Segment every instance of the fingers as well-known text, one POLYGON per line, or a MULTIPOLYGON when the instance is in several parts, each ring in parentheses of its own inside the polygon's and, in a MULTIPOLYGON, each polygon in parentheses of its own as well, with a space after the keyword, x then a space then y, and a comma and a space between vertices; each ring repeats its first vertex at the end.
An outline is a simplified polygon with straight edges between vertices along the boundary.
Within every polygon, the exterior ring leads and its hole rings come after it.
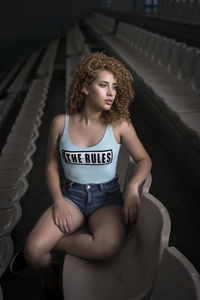
POLYGON ((123 214, 124 222, 125 224, 132 223, 134 222, 137 216, 138 212, 138 208, 133 208, 135 209, 129 208, 124 208, 122 212, 123 214))
POLYGON ((64 217, 64 219, 57 217, 55 219, 55 225, 64 233, 71 233, 72 231, 72 227, 71 216, 68 216, 66 220, 64 217))

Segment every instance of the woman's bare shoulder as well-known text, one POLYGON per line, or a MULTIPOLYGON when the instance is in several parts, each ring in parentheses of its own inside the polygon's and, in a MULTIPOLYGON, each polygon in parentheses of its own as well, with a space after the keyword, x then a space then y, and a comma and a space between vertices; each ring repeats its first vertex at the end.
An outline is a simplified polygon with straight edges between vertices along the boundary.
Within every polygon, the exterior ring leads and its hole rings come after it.
POLYGON ((61 134, 63 131, 65 125, 65 121, 66 117, 65 114, 60 114, 56 116, 55 116, 52 121, 51 124, 51 129, 54 131, 58 132, 58 134, 61 134))
POLYGON ((112 123, 112 127, 114 132, 115 137, 118 143, 122 143, 122 133, 128 125, 128 121, 124 120, 120 120, 116 121, 112 123))
POLYGON ((115 128, 115 129, 120 131, 125 129, 128 128, 132 127, 132 125, 130 121, 122 119, 123 120, 116 121, 112 123, 113 128, 115 128))

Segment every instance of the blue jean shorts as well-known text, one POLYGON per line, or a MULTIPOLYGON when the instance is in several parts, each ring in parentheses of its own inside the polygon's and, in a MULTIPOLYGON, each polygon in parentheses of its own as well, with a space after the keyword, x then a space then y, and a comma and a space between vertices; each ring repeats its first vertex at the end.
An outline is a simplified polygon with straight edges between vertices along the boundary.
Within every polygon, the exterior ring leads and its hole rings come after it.
POLYGON ((122 194, 120 190, 120 186, 116 177, 112 180, 104 183, 98 184, 82 184, 71 181, 66 178, 62 192, 63 198, 71 203, 82 213, 87 221, 91 215, 98 209, 107 206, 116 206, 122 208, 123 206, 123 199, 122 194))

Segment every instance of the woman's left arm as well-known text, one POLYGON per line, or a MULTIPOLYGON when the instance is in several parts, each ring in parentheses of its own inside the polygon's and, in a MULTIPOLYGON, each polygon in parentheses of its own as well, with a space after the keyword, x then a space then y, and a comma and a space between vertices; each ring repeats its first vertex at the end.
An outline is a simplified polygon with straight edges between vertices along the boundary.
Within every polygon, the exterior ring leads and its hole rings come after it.
POLYGON ((133 159, 135 163, 135 170, 134 175, 127 185, 125 190, 124 199, 124 205, 123 212, 124 220, 125 224, 134 222, 137 215, 140 204, 139 191, 139 187, 144 181, 148 176, 150 172, 152 164, 151 159, 138 138, 134 128, 131 123, 125 121, 120 124, 120 134, 122 143, 126 146, 129 153, 133 159))

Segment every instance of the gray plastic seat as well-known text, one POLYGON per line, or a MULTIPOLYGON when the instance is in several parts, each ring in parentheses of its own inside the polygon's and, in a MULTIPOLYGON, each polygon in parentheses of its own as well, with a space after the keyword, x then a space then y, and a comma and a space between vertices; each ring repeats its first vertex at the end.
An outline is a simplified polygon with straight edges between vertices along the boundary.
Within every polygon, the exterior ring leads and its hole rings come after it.
POLYGON ((179 251, 174 247, 169 247, 164 250, 164 252, 156 278, 155 286, 152 294, 149 300, 175 300, 179 299, 184 300, 200 300, 200 275, 190 261, 179 251))
POLYGON ((6 188, 9 187, 17 187, 20 191, 21 189, 21 193, 25 193, 28 187, 28 184, 26 179, 23 175, 21 171, 22 170, 15 169, 13 170, 0 170, 0 187, 6 188))
POLYGON ((132 234, 122 248, 118 254, 108 261, 95 261, 83 259, 69 255, 65 256, 63 271, 63 289, 64 299, 77 300, 108 300, 113 299, 117 300, 128 299, 146 299, 149 295, 153 287, 154 281, 164 249, 168 246, 168 242, 170 231, 170 219, 166 209, 158 200, 148 193, 143 195, 142 206, 138 216, 137 222, 132 234))
MULTIPOLYGON (((17 147, 18 154, 21 153, 23 154, 24 153, 29 155, 30 156, 35 152, 36 148, 35 144, 34 144, 39 135, 39 131, 35 129, 35 130, 30 133, 30 132, 25 129, 16 129, 10 133, 7 139, 7 144, 11 143, 9 142, 15 143, 13 142, 18 142, 17 147), (26 143, 33 143, 29 146, 28 144, 28 149, 26 150, 30 149, 30 152, 27 152, 25 149, 25 153, 23 146, 21 146, 20 147, 19 142, 21 143, 22 141, 26 143)), ((2 153, 7 154, 15 154, 15 153, 9 145, 4 145, 5 149, 3 147, 2 153), (8 150, 5 150, 6 148, 8 150)))
POLYGON ((3 274, 8 266, 13 255, 14 249, 13 242, 10 236, 3 236, 5 237, 0 237, 0 277, 3 274))
POLYGON ((18 61, 6 75, 2 81, 1 79, 0 86, 0 95, 3 92, 9 83, 9 82, 13 80, 14 76, 17 76, 17 72, 19 72, 19 71, 22 66, 24 62, 24 58, 23 60, 18 61))
POLYGON ((0 209, 7 209, 12 207, 15 202, 19 202, 22 196, 20 189, 18 187, 14 186, 15 187, 0 187, 0 209))
POLYGON ((75 55, 73 56, 69 56, 66 60, 66 75, 68 76, 72 76, 73 70, 75 66, 78 62, 80 59, 80 55, 75 55))
POLYGON ((37 75, 42 76, 49 74, 53 65, 57 51, 60 39, 58 38, 54 40, 52 40, 50 41, 47 46, 45 53, 39 66, 37 71, 37 75))
POLYGON ((155 93, 158 97, 167 97, 170 95, 176 96, 176 94, 180 93, 180 92, 185 84, 187 84, 191 78, 194 70, 196 58, 197 57, 198 49, 192 47, 188 47, 184 50, 181 62, 177 73, 176 74, 171 76, 166 79, 161 77, 152 88, 155 93))
POLYGON ((200 84, 199 80, 200 72, 200 52, 198 49, 195 59, 195 66, 193 71, 192 76, 189 81, 188 80, 186 85, 180 87, 178 86, 165 94, 166 95, 162 95, 162 101, 165 106, 166 107, 174 114, 179 117, 179 115, 186 112, 191 113, 200 112, 200 84))
POLYGON ((7 209, 0 209, 0 237, 5 236, 10 234, 19 221, 21 217, 22 213, 22 211, 21 207, 19 203, 13 203, 13 206, 7 209))
POLYGON ((71 28, 67 30, 66 43, 67 41, 66 48, 66 54, 69 55, 79 55, 81 52, 83 48, 84 41, 84 37, 82 32, 78 24, 76 23, 75 23, 72 28, 71 28))
MULTIPOLYGON (((170 39, 163 37, 162 45, 161 46, 160 53, 158 53, 157 59, 154 60, 155 64, 154 63, 150 63, 152 64, 142 72, 143 71, 140 71, 141 81, 143 81, 144 86, 145 85, 148 83, 153 81, 158 78, 159 74, 163 76, 166 76, 168 70, 168 66, 171 52, 176 42, 172 39, 170 39)), ((170 73, 170 68, 169 71, 170 73)))
POLYGON ((161 101, 157 94, 155 90, 159 88, 159 81, 166 81, 172 76, 178 76, 176 75, 179 69, 183 54, 187 46, 183 43, 173 43, 169 57, 168 63, 166 67, 158 70, 152 70, 152 72, 148 72, 148 69, 146 74, 147 75, 143 74, 143 78, 139 80, 139 82, 142 88, 146 87, 144 88, 148 89, 149 96, 153 98, 157 101, 161 101))
POLYGON ((15 79, 12 83, 8 90, 9 94, 11 92, 17 92, 21 91, 28 76, 29 75, 41 52, 41 49, 40 49, 37 51, 33 52, 33 53, 28 59, 21 70, 20 71, 15 79))
POLYGON ((29 158, 20 154, 15 154, 11 155, 4 155, 0 156, 0 170, 12 170, 17 169, 22 171, 22 175, 25 176, 31 171, 33 164, 32 160, 29 158))
POLYGON ((23 143, 21 142, 20 137, 20 130, 18 133, 19 137, 18 139, 16 134, 15 133, 16 140, 11 140, 6 143, 2 150, 2 155, 19 154, 21 154, 25 156, 26 157, 31 157, 36 150, 36 146, 35 143, 32 142, 32 140, 23 140, 23 143))

